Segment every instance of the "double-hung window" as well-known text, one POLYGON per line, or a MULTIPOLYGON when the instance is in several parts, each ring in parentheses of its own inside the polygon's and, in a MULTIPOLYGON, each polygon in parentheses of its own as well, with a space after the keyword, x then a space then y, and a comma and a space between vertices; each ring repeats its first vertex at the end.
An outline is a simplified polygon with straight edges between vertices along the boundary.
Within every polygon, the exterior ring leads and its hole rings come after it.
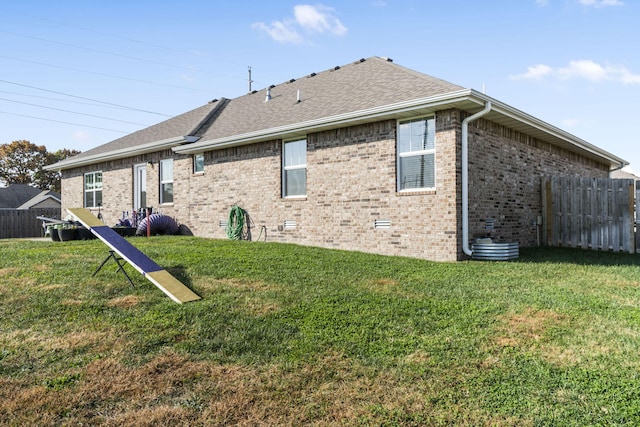
POLYGON ((435 118, 432 116, 398 122, 397 138, 397 185, 398 191, 421 189, 435 189, 435 118))
POLYGON ((160 204, 173 203, 173 159, 164 159, 160 161, 160 204))
POLYGON ((201 154, 195 154, 193 157, 193 172, 196 173, 203 173, 204 171, 204 165, 205 163, 204 154, 200 153, 201 154))
POLYGON ((301 139, 292 141, 285 141, 283 145, 283 153, 282 192, 284 197, 306 196, 306 159, 307 143, 306 139, 301 139))
POLYGON ((84 207, 91 208, 98 207, 102 205, 102 171, 84 173, 84 207))

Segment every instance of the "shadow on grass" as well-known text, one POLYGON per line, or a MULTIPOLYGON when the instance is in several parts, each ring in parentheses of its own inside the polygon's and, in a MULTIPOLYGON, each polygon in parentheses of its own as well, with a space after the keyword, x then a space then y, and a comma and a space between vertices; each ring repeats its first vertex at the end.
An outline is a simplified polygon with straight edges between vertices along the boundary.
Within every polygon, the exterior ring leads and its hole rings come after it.
POLYGON ((584 265, 621 266, 640 266, 640 254, 618 253, 608 251, 553 247, 541 247, 537 248, 520 248, 520 262, 546 263, 562 263, 584 265))
POLYGON ((191 278, 187 273, 187 268, 181 265, 177 265, 179 266, 174 266, 166 269, 167 273, 168 272, 178 280, 192 291, 200 296, 202 296, 193 288, 191 278))

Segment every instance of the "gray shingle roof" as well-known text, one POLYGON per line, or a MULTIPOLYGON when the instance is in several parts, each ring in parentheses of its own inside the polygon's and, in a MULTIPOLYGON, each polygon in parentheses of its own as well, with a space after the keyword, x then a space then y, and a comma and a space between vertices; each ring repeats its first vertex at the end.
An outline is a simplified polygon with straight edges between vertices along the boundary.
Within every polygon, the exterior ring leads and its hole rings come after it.
POLYGON ((373 57, 367 59, 279 84, 270 89, 271 100, 265 102, 268 88, 233 99, 224 107, 212 126, 202 135, 202 140, 209 140, 302 122, 430 96, 453 92, 465 88, 403 67, 381 58, 373 57), (299 90, 301 102, 297 102, 299 90))
POLYGON ((400 117, 401 110, 409 107, 414 114, 420 109, 425 113, 431 113, 436 105, 440 108, 460 108, 473 114, 489 102, 494 106, 486 118, 575 152, 617 165, 625 161, 576 137, 483 94, 415 71, 395 64, 385 58, 373 57, 342 66, 298 78, 229 100, 225 99, 213 102, 171 119, 131 134, 50 166, 47 170, 62 170, 169 148, 184 154, 222 147, 231 144, 251 143, 263 138, 294 136, 296 132, 306 132, 310 129, 327 129, 335 123, 351 123, 381 116, 382 112, 388 117, 400 117), (270 93, 270 100, 265 102, 268 89, 270 93))
POLYGON ((0 189, 0 208, 17 208, 29 200, 39 195, 43 191, 41 190, 26 184, 12 184, 8 186, 0 189))
POLYGON ((207 120, 223 102, 216 100, 207 104, 185 113, 138 131, 134 132, 123 137, 104 144, 73 157, 74 161, 87 157, 133 147, 154 142, 182 136, 198 136, 202 129, 203 125, 207 120))

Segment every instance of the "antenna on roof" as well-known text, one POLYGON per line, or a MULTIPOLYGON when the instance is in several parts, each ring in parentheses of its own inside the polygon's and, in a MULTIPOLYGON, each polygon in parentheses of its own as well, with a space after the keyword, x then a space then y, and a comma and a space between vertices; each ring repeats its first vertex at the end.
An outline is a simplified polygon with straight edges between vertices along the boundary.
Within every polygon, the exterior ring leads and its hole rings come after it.
POLYGON ((249 93, 253 92, 252 91, 252 83, 253 81, 251 75, 251 66, 248 66, 248 81, 249 93))

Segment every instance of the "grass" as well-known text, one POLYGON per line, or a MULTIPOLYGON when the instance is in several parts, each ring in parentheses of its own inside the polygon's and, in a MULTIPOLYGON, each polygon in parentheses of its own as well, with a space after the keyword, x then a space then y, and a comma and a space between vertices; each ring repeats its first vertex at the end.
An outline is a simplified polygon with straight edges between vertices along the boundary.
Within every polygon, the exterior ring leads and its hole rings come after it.
POLYGON ((0 425, 190 425, 203 425, 508 426, 638 425, 640 415, 640 256, 551 248, 522 250, 519 261, 442 263, 271 243, 230 242, 177 236, 131 239, 134 244, 203 297, 204 300, 179 306, 128 266, 135 288, 109 263, 95 277, 91 275, 106 255, 106 247, 98 241, 40 242, 16 240, 0 240, 0 425))

